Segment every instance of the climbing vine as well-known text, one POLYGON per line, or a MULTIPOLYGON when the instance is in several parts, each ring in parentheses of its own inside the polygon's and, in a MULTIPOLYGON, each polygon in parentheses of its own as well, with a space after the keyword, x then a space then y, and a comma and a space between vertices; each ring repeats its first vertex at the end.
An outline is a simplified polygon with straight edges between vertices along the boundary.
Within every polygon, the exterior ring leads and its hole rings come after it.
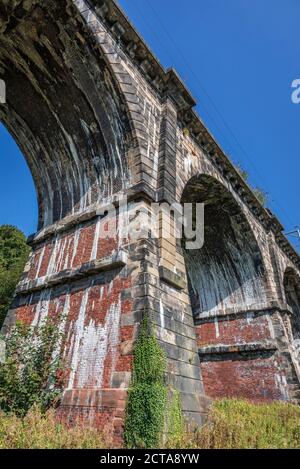
POLYGON ((139 336, 134 350, 133 371, 132 382, 128 394, 125 422, 125 431, 124 435, 126 446, 130 448, 148 448, 159 447, 161 442, 164 429, 164 420, 166 408, 168 390, 164 383, 164 379, 166 368, 166 356, 153 333, 152 326, 148 318, 145 316, 142 322, 139 336))
POLYGON ((173 390, 169 393, 171 394, 168 407, 167 418, 167 429, 168 439, 169 443, 172 443, 175 447, 181 439, 184 433, 185 428, 185 424, 183 416, 182 409, 180 393, 176 390, 173 390))
POLYGON ((32 327, 20 322, 16 324, 5 338, 6 353, 5 362, 0 364, 0 409, 5 412, 9 413, 13 412, 18 416, 23 417, 35 403, 43 411, 54 405, 59 397, 63 385, 61 377, 59 378, 61 366, 59 355, 57 351, 59 344, 61 334, 57 325, 53 320, 48 319, 36 328, 32 327))

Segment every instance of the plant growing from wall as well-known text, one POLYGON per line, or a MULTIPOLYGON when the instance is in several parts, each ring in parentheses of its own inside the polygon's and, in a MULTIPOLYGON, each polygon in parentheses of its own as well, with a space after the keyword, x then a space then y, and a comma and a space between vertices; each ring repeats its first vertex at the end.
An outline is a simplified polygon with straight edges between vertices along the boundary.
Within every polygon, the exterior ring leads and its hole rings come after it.
POLYGON ((43 411, 54 405, 58 399, 62 388, 62 380, 58 378, 61 364, 57 351, 59 346, 61 334, 57 325, 52 319, 47 319, 42 324, 35 328, 19 322, 13 327, 5 339, 6 349, 6 353, 5 362, 0 364, 0 409, 7 413, 13 412, 18 416, 23 417, 35 403, 43 411))
POLYGON ((136 343, 134 351, 133 370, 132 382, 128 394, 125 422, 125 428, 124 437, 126 446, 130 448, 150 448, 159 447, 161 442, 164 429, 164 420, 165 416, 168 390, 164 382, 164 377, 166 369, 166 356, 153 333, 153 328, 148 318, 145 316, 141 325, 139 337, 136 343))
POLYGON ((168 442, 172 446, 177 447, 184 434, 185 428, 185 422, 183 417, 181 401, 180 393, 176 390, 172 390, 170 393, 170 397, 167 414, 166 425, 167 426, 168 442))
MULTIPOLYGON (((256 187, 257 188, 252 188, 252 191, 263 207, 266 207, 268 202, 268 194, 260 188, 256 187)), ((249 173, 244 169, 240 166, 237 166, 236 168, 241 177, 245 180, 245 182, 249 183, 249 173)))

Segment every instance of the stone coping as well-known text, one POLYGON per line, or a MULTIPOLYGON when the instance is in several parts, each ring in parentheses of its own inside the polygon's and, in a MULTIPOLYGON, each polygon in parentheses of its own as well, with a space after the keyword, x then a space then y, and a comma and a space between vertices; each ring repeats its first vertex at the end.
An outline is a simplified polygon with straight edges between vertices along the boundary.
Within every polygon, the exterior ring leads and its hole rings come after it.
POLYGON ((210 311, 201 313, 194 317, 195 325, 200 324, 210 319, 220 318, 224 318, 227 316, 245 316, 250 313, 254 313, 254 314, 266 312, 275 312, 277 311, 283 313, 294 314, 291 308, 288 304, 279 302, 274 300, 269 302, 263 303, 257 303, 247 306, 243 307, 242 311, 240 306, 235 308, 226 308, 222 310, 218 310, 211 312, 210 311))
POLYGON ((199 348, 198 351, 199 356, 214 355, 219 355, 233 353, 251 352, 268 351, 277 351, 278 347, 275 340, 269 340, 267 341, 249 343, 231 344, 227 345, 221 344, 209 346, 204 346, 199 348))
POLYGON ((159 273, 160 279, 169 285, 178 290, 184 290, 187 286, 186 282, 184 278, 184 274, 177 273, 173 272, 169 269, 163 266, 159 266, 159 273))
POLYGON ((24 295, 56 286, 62 284, 73 282, 81 278, 96 274, 102 272, 112 270, 123 267, 127 264, 128 258, 128 254, 124 251, 118 251, 110 256, 85 263, 74 269, 68 269, 52 275, 42 277, 37 279, 19 283, 16 290, 16 296, 24 295))

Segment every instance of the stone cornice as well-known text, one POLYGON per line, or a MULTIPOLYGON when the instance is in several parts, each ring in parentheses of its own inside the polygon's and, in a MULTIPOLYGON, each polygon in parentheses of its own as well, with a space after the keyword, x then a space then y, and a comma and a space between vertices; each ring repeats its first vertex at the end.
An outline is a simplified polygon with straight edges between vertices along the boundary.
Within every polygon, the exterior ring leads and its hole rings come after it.
POLYGON ((274 352, 278 350, 278 346, 275 340, 270 340, 266 341, 251 343, 246 343, 226 345, 222 344, 201 347, 197 350, 200 357, 203 357, 211 355, 219 355, 223 356, 226 354, 247 353, 247 354, 251 353, 264 352, 274 352))
POLYGON ((124 267, 127 264, 128 256, 125 251, 118 251, 110 256, 100 259, 88 262, 76 268, 64 270, 58 273, 32 280, 19 283, 16 290, 16 296, 24 295, 50 288, 63 284, 67 284, 88 276, 94 275, 102 272, 109 271, 124 267))
POLYGON ((210 312, 202 312, 193 317, 196 325, 200 325, 217 319, 221 321, 226 320, 231 317, 234 319, 238 318, 246 318, 248 314, 253 314, 254 317, 258 315, 278 313, 285 314, 293 314, 293 310, 288 304, 279 302, 275 300, 264 303, 248 305, 241 310, 240 307, 232 308, 227 308, 210 312))

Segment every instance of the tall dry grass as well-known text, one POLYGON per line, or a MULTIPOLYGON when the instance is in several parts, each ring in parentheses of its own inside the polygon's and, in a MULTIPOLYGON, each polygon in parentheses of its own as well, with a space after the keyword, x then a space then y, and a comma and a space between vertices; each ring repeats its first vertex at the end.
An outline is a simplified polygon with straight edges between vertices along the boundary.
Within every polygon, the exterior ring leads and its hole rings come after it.
MULTIPOLYGON (((180 437, 172 438, 166 443, 165 448, 192 449, 281 449, 300 449, 300 406, 277 402, 266 404, 255 404, 242 400, 227 399, 214 403, 211 409, 207 423, 200 429, 186 429, 180 437)), ((94 448, 105 449, 115 447, 111 435, 106 434, 99 430, 78 425, 72 428, 68 428, 56 420, 54 410, 42 414, 37 407, 31 409, 24 419, 11 415, 0 413, 0 449, 8 448, 25 449, 90 449, 94 448)))
POLYGON ((187 430, 183 434, 177 441, 170 441, 166 444, 169 447, 197 449, 295 449, 300 448, 300 407, 296 405, 287 404, 280 402, 276 402, 268 404, 255 404, 244 400, 226 399, 214 403, 210 412, 207 423, 201 429, 187 430))
POLYGON ((0 449, 76 449, 109 448, 114 446, 111 437, 96 429, 87 427, 79 424, 73 428, 69 428, 58 422, 56 418, 54 410, 49 410, 43 415, 37 407, 31 409, 23 419, 19 418, 14 415, 0 414, 0 449))

